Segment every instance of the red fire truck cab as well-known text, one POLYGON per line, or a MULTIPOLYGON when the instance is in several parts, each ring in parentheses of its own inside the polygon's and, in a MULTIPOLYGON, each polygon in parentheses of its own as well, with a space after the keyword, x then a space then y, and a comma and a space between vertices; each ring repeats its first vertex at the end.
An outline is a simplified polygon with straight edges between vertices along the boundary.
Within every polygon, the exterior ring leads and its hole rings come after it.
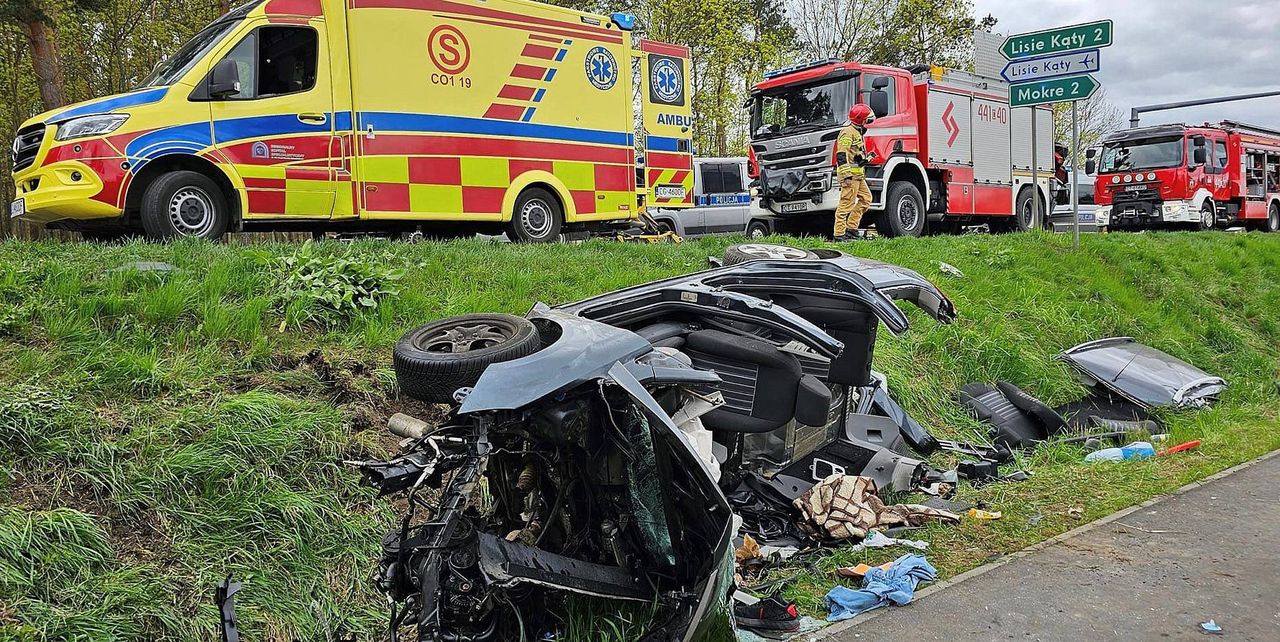
POLYGON ((1105 137, 1099 152, 1090 149, 1086 171, 1097 170, 1095 194, 1097 225, 1110 228, 1138 228, 1180 224, 1204 230, 1237 225, 1270 231, 1280 230, 1280 131, 1226 121, 1211 126, 1163 125, 1117 131, 1105 137))
POLYGON ((957 231, 961 225, 988 223, 992 228, 1031 229, 1045 226, 1054 170, 1052 114, 1048 108, 1038 108, 1036 120, 1040 208, 1033 208, 1032 135, 1032 108, 1009 108, 1009 86, 999 79, 928 66, 905 69, 835 61, 821 61, 766 73, 766 79, 754 87, 747 105, 751 115, 749 157, 753 176, 758 178, 759 197, 752 203, 755 217, 781 233, 829 233, 840 190, 833 176, 835 141, 853 103, 866 103, 877 116, 866 131, 867 148, 877 154, 866 172, 874 203, 863 223, 874 223, 885 236, 920 235, 928 227, 940 231, 957 231))

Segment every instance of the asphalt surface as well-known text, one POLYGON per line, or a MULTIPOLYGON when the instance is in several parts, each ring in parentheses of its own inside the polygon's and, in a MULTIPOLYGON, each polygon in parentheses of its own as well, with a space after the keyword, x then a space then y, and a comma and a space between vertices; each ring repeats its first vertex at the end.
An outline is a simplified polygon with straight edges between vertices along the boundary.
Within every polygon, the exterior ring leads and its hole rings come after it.
POLYGON ((1203 485, 1165 499, 924 596, 903 607, 890 607, 826 638, 833 641, 894 640, 1168 640, 1173 639, 1280 640, 1280 472, 1280 457, 1273 456, 1203 485), (1206 634, 1198 625, 1212 618, 1224 631, 1218 635, 1206 634))

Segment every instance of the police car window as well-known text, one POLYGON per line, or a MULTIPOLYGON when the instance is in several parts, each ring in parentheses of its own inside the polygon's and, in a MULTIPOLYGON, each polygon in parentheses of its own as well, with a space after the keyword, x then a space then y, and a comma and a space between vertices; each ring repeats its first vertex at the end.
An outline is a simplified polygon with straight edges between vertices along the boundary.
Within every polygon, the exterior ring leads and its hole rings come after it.
POLYGON ((888 94, 888 108, 885 115, 893 115, 896 111, 896 84, 891 76, 869 74, 862 76, 858 102, 863 104, 870 105, 870 96, 875 90, 873 86, 874 81, 879 78, 885 78, 889 84, 882 89, 888 94))
POLYGON ((703 193, 708 194, 712 194, 723 193, 723 176, 721 170, 721 165, 717 164, 708 163, 701 165, 702 185, 703 193))
POLYGON ((740 166, 736 164, 721 164, 722 193, 738 193, 744 191, 742 180, 742 174, 740 166))

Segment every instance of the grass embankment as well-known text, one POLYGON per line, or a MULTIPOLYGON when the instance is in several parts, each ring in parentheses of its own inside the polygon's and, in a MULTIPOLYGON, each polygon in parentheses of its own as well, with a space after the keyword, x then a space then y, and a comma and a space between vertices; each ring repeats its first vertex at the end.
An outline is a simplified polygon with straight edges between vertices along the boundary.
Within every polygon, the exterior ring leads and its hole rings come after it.
MULTIPOLYGON (((237 601, 247 640, 328 640, 340 628, 376 640, 383 606, 367 583, 379 542, 393 515, 339 462, 383 453, 390 443, 376 427, 405 402, 395 399, 389 347, 406 328, 445 315, 479 311, 525 312, 535 300, 558 303, 665 276, 697 270, 731 238, 671 246, 631 246, 599 241, 580 246, 515 246, 469 241, 444 244, 323 243, 318 251, 402 272, 398 293, 356 317, 318 325, 313 303, 288 297, 282 258, 298 252, 297 246, 0 243, 0 640, 206 640, 216 638, 211 588, 228 571, 248 582, 237 601), (165 274, 112 270, 137 259, 168 261, 181 271, 165 274)), ((1082 340, 1129 334, 1227 378, 1232 385, 1219 407, 1169 418, 1174 440, 1204 439, 1198 451, 1145 462, 1086 466, 1075 448, 1040 450, 1022 463, 1036 475, 1028 482, 962 488, 960 495, 1005 512, 1002 521, 923 530, 931 559, 946 577, 1280 446, 1280 235, 1174 234, 1087 236, 1076 255, 1065 238, 1037 234, 910 239, 851 245, 849 251, 915 268, 953 296, 962 317, 952 326, 939 326, 917 312, 907 337, 881 336, 876 364, 903 405, 940 435, 968 438, 977 427, 950 399, 950 392, 967 381, 1007 379, 1055 405, 1082 392, 1053 354, 1082 340), (961 268, 963 279, 940 274, 939 260, 961 268)), ((787 593, 812 612, 818 610, 837 566, 855 561, 884 562, 897 550, 850 556, 837 550, 772 576, 791 579, 787 593)))

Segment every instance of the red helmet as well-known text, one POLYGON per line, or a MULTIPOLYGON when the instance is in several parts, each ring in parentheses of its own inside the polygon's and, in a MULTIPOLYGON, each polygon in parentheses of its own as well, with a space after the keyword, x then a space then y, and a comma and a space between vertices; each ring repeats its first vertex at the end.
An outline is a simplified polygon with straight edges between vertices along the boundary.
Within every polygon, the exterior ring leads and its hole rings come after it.
POLYGON ((866 125, 874 120, 874 116, 871 109, 866 104, 854 104, 849 111, 849 119, 852 124, 859 125, 866 125))

